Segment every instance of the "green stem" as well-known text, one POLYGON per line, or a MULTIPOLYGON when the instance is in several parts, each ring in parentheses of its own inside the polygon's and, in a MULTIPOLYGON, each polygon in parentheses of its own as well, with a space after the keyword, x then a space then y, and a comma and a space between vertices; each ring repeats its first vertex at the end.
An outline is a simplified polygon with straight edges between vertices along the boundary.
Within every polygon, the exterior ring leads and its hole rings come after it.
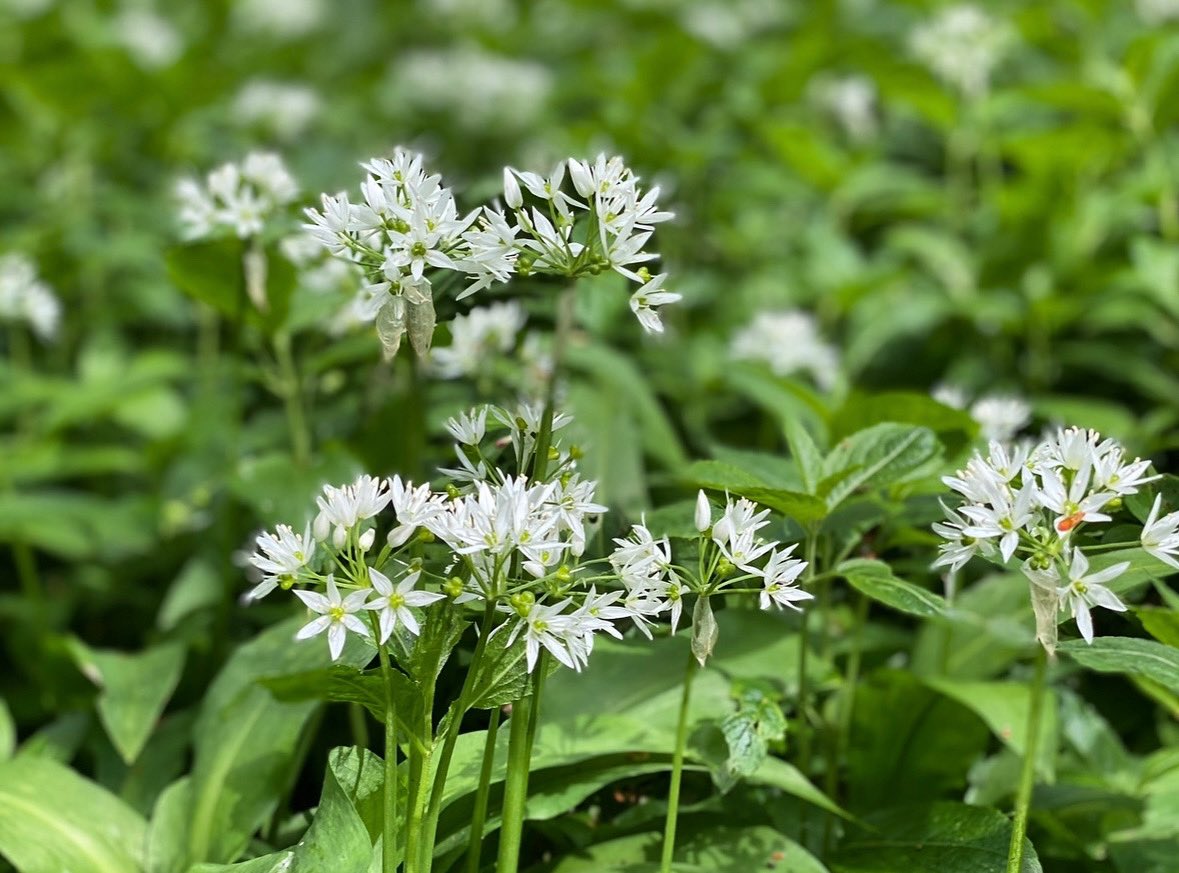
POLYGON ((556 317, 552 351, 551 370, 547 386, 545 403, 541 424, 536 443, 532 479, 542 481, 546 475, 552 436, 552 427, 557 387, 563 365, 566 345, 573 328, 575 293, 571 287, 561 292, 556 305, 556 317))
POLYGON ((539 698, 547 668, 545 655, 543 651, 534 669, 532 694, 514 702, 510 722, 509 742, 499 850, 496 869, 497 873, 517 873, 525 817, 531 752, 538 718, 539 698))
POLYGON ((309 463, 311 455, 311 439, 302 400, 302 386, 291 350, 291 340, 289 334, 283 332, 275 335, 274 342, 276 357, 280 370, 283 397, 292 443, 292 449, 295 462, 302 467, 309 463))
POLYGON ((466 866, 467 873, 478 873, 481 861, 482 836, 487 815, 491 778, 494 764, 496 741, 498 733, 500 711, 498 707, 491 709, 480 773, 479 785, 476 793, 468 844, 466 866))
POLYGON ((1034 783, 1038 741, 1040 733, 1045 693, 1045 681, 1047 665, 1047 655, 1043 648, 1038 645, 1025 740, 1025 749, 1016 801, 1011 842, 1006 869, 1007 873, 1022 873, 1024 845, 1034 783))
MULTIPOLYGON (((11 546, 22 590, 26 599, 29 603, 39 606, 45 602, 44 592, 33 553, 28 544, 22 540, 15 540, 11 546)), ((39 618, 43 617, 43 610, 38 607, 37 614, 39 618)))
MULTIPOLYGON (((800 768, 804 775, 809 775, 811 752, 811 735, 808 720, 808 680, 807 673, 810 638, 809 609, 804 608, 801 616, 798 683, 799 741, 800 768)), ((817 548, 817 534, 811 530, 806 537, 805 553, 807 564, 803 581, 804 588, 813 583, 815 575, 815 560, 817 548)))
POLYGON ((697 669, 698 663, 694 655, 689 652, 678 716, 675 747, 664 832, 660 869, 661 873, 670 873, 672 867, 675 845, 682 774, 687 733, 691 686, 697 669))
POLYGON ((397 824, 399 788, 397 770, 398 749, 395 698, 390 660, 384 645, 379 647, 380 665, 385 688, 383 825, 382 848, 382 873, 395 873, 397 866, 397 824))

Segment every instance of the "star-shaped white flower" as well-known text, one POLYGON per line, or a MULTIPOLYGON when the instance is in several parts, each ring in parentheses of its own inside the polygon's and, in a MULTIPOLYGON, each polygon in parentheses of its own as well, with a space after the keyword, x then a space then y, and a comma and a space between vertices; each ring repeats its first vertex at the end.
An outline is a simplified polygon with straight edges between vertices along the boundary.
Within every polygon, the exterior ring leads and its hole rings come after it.
POLYGON ((369 576, 374 588, 380 596, 368 603, 366 608, 379 611, 380 643, 384 644, 398 625, 404 626, 409 633, 416 636, 420 633, 420 626, 409 607, 424 607, 444 598, 443 594, 418 590, 414 589, 421 572, 418 568, 410 572, 395 587, 388 577, 374 568, 369 568, 369 576))
POLYGON ((367 627, 355 614, 363 608, 370 592, 366 589, 355 591, 342 598, 332 575, 328 575, 326 586, 326 595, 309 590, 295 590, 294 594, 313 612, 319 615, 296 633, 296 640, 304 640, 326 631, 332 660, 337 660, 342 652, 347 633, 351 631, 367 638, 372 636, 367 627))
POLYGON ((1069 583, 1057 590, 1065 605, 1070 610, 1084 639, 1091 644, 1093 639, 1093 627, 1090 608, 1098 606, 1123 613, 1127 608, 1114 593, 1107 588, 1106 584, 1119 576, 1129 568, 1129 562, 1121 562, 1089 575, 1089 561, 1077 547, 1073 552, 1069 573, 1069 583))

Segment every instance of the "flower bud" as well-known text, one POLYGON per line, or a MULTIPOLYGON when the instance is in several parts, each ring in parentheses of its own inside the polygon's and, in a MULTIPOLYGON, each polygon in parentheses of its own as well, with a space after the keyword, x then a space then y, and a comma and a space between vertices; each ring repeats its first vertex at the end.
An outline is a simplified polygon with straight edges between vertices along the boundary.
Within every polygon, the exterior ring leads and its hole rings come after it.
POLYGON ((345 545, 347 543, 348 533, 347 529, 340 525, 337 525, 332 534, 332 540, 333 546, 337 549, 342 549, 345 545))
POLYGON ((330 534, 330 521, 324 513, 320 512, 316 517, 313 523, 313 536, 318 542, 323 542, 327 540, 330 534))
POLYGON ((711 506, 703 490, 699 490, 698 493, 695 512, 695 527, 701 533, 705 533, 711 525, 711 506))
POLYGON ((423 543, 431 543, 435 541, 436 537, 431 531, 423 527, 419 529, 417 536, 418 540, 423 543))
POLYGON ((735 567, 727 558, 722 557, 719 561, 716 568, 716 575, 720 578, 726 578, 734 573, 735 567))
POLYGON ((442 592, 452 599, 459 597, 463 592, 464 587, 462 579, 456 576, 452 576, 445 581, 442 585, 442 592))
POLYGON ((594 189, 592 176, 587 165, 575 159, 569 159, 568 164, 569 173, 574 187, 578 194, 584 197, 588 197, 592 194, 594 189))
POLYGON ((1115 512, 1121 510, 1124 504, 1123 498, 1119 496, 1111 499, 1104 508, 1111 512, 1115 512))
POLYGON ((513 610, 521 617, 527 617, 531 610, 535 602, 535 597, 531 592, 526 591, 513 595, 509 598, 509 602, 513 610))
POLYGON ((368 552, 374 543, 376 533, 375 529, 371 528, 360 535, 358 542, 362 552, 368 552))
POLYGON ((503 171, 504 189, 504 196, 506 205, 512 209, 519 209, 523 203, 522 193, 518 181, 510 168, 505 167, 503 171))
POLYGON ((566 565, 562 564, 557 570, 555 574, 555 579, 562 584, 566 584, 572 580, 572 573, 566 565))
POLYGON ((393 528, 389 533, 387 537, 388 544, 392 548, 398 548, 406 543, 415 531, 415 527, 411 525, 402 524, 393 528))

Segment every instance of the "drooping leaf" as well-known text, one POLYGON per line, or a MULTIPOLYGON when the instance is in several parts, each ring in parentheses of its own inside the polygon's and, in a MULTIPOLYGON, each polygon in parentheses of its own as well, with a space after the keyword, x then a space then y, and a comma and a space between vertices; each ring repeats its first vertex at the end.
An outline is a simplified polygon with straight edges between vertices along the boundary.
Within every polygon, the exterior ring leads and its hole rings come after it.
POLYGON ((850 584, 866 596, 899 611, 924 618, 942 617, 946 610, 945 600, 942 596, 896 577, 885 562, 868 559, 853 559, 844 562, 835 569, 837 573, 847 579, 850 584))
POLYGON ((1123 673, 1152 680, 1174 692, 1179 692, 1179 649, 1151 640, 1121 637, 1096 637, 1091 645, 1082 640, 1071 640, 1059 644, 1059 649, 1086 668, 1105 673, 1123 673))

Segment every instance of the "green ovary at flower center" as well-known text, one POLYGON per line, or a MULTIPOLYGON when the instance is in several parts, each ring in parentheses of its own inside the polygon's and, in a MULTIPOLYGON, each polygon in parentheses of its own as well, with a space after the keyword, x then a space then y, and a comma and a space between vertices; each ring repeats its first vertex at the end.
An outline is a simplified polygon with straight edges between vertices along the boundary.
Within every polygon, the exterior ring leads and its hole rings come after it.
POLYGON ((1010 531, 1014 530, 1014 524, 1010 518, 1004 518, 999 521, 999 526, 1002 530, 1006 531, 1010 531))
POLYGON ((416 259, 424 258, 426 255, 428 250, 425 244, 421 242, 415 242, 411 247, 410 254, 416 259))
POLYGON ((342 606, 333 606, 328 609, 328 614, 331 619, 336 622, 342 621, 346 613, 342 606))
POLYGON ((1078 595, 1082 595, 1086 594, 1088 590, 1088 586, 1080 581, 1075 581, 1072 586, 1073 591, 1078 595))

